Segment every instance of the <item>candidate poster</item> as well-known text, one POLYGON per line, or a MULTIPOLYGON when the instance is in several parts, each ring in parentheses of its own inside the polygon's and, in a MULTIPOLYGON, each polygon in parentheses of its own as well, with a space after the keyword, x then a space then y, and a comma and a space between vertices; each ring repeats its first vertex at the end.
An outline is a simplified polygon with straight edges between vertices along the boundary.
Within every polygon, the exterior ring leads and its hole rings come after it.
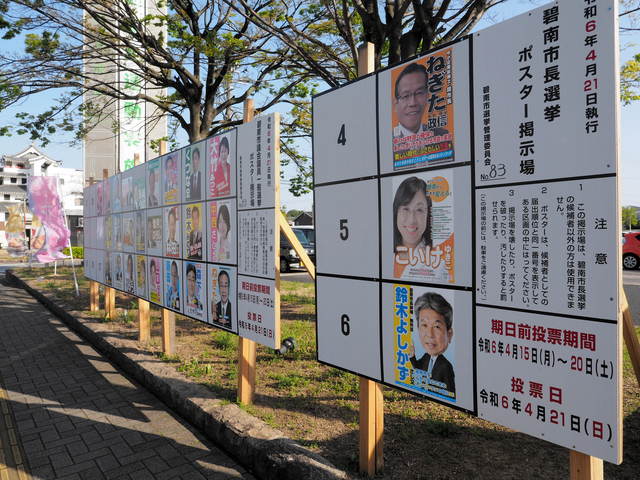
POLYGON ((148 190, 147 205, 149 208, 161 206, 162 197, 160 195, 160 181, 161 173, 160 164, 161 158, 149 161, 145 164, 147 169, 148 190))
POLYGON ((163 255, 163 221, 162 209, 156 209, 146 210, 146 228, 147 254, 160 256, 163 255))
POLYGON ((124 257, 123 253, 119 252, 115 252, 114 255, 115 259, 114 264, 114 288, 120 290, 124 290, 124 257))
POLYGON ((174 152, 162 157, 163 165, 163 172, 164 184, 163 188, 164 196, 164 205, 176 204, 180 202, 179 191, 180 152, 174 152))
POLYGON ((203 199, 203 195, 206 190, 205 176, 204 172, 206 163, 206 142, 202 141, 188 146, 184 149, 185 154, 184 165, 184 177, 185 181, 184 192, 184 197, 186 202, 190 202, 203 199))
POLYGON ((203 204, 193 204, 184 206, 185 249, 185 257, 194 260, 203 260, 204 240, 202 228, 203 213, 203 204))
POLYGON ((163 292, 162 269, 162 259, 158 257, 148 257, 149 267, 149 300, 158 305, 163 305, 163 292))
POLYGON ((399 284, 383 284, 384 312, 392 317, 394 322, 383 322, 384 366, 385 381, 398 387, 469 410, 474 409, 473 377, 472 296, 470 292, 399 284))
POLYGON ((236 130, 223 133, 207 140, 209 155, 208 171, 209 185, 208 198, 216 198, 230 195, 235 193, 235 183, 236 161, 235 142, 236 130))
POLYGON ((133 179, 131 171, 127 171, 123 176, 122 181, 122 195, 123 211, 129 211, 133 208, 134 204, 133 189, 133 179))
POLYGON ((209 300, 208 304, 209 312, 209 322, 215 326, 236 332, 237 330, 237 322, 235 310, 237 307, 231 299, 235 299, 236 284, 235 268, 221 265, 209 264, 208 269, 209 300))
POLYGON ((97 217, 96 230, 96 249, 105 249, 104 227, 104 223, 105 217, 101 216, 97 217))
POLYGON ((205 283, 204 283, 206 272, 206 264, 201 262, 185 261, 183 278, 185 278, 186 286, 186 294, 185 299, 184 314, 190 317, 206 322, 206 318, 207 312, 204 306, 206 295, 205 283))
POLYGON ((113 250, 113 217, 110 215, 105 217, 105 249, 109 250, 113 250))
POLYGON ((141 253, 145 253, 146 249, 146 227, 145 216, 146 212, 143 210, 135 212, 135 231, 136 233, 135 238, 136 252, 141 253))
POLYGON ((113 286, 113 281, 112 258, 112 253, 107 251, 103 253, 105 258, 104 263, 105 267, 104 268, 104 283, 109 286, 113 286))
POLYGON ((113 200, 113 213, 122 212, 122 197, 121 178, 121 174, 118 174, 113 177, 114 181, 112 182, 113 188, 112 196, 113 200))
POLYGON ((134 195, 134 209, 142 209, 147 208, 147 181, 146 168, 144 164, 136 166, 132 169, 133 173, 134 195))
POLYGON ((104 184, 100 183, 97 185, 96 202, 96 212, 97 216, 98 216, 102 215, 104 210, 103 207, 103 185, 104 184))
POLYGON ((165 250, 165 256, 175 258, 179 258, 181 254, 181 225, 180 221, 181 217, 179 205, 174 207, 170 207, 164 208, 164 216, 165 232, 164 236, 165 250))
POLYGON ((135 248, 135 236, 134 217, 134 213, 124 213, 123 216, 123 250, 126 252, 133 252, 135 248))
POLYGON ((166 308, 177 312, 182 312, 182 292, 181 288, 182 265, 182 261, 171 259, 164 259, 164 278, 165 306, 166 308))
POLYGON ((103 182, 103 200, 104 206, 103 210, 104 214, 110 214, 112 209, 111 192, 111 180, 106 178, 103 182))
POLYGON ((114 220, 114 225, 113 225, 115 241, 114 246, 115 250, 123 250, 123 229, 122 214, 117 214, 113 216, 114 220))
POLYGON ((131 254, 125 254, 125 277, 124 292, 135 295, 136 272, 135 261, 135 255, 131 254))
POLYGON ((136 255, 136 295, 144 299, 147 299, 147 273, 146 256, 142 255, 136 255))
POLYGON ((208 202, 209 224, 209 259, 211 262, 226 263, 232 263, 235 259, 235 252, 233 247, 236 245, 232 219, 236 219, 234 208, 235 203, 231 199, 208 202))

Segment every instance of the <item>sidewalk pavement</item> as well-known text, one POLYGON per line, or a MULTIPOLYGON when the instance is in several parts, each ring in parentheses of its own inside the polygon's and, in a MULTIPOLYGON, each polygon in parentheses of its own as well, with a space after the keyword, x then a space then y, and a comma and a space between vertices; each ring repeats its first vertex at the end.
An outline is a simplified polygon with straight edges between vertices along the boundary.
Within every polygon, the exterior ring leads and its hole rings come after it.
POLYGON ((253 476, 178 417, 146 390, 124 376, 107 360, 22 289, 10 287, 3 279, 0 288, 0 479, 129 479, 224 479, 237 478, 255 480, 253 476))

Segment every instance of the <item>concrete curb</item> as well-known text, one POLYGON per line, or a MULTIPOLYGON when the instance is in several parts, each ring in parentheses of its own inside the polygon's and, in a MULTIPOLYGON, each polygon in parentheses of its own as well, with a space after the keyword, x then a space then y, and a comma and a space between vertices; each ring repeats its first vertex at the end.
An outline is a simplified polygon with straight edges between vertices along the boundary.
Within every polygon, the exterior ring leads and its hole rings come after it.
POLYGON ((338 469, 321 456, 310 451, 271 427, 261 420, 246 413, 236 405, 223 402, 205 387, 190 381, 149 353, 140 351, 134 342, 121 338, 107 330, 106 326, 78 311, 70 311, 68 306, 54 295, 38 291, 16 276, 11 270, 6 270, 6 278, 10 283, 24 289, 73 330, 85 339, 128 374, 154 394, 261 480, 299 480, 304 479, 323 480, 348 479, 346 473, 338 469))

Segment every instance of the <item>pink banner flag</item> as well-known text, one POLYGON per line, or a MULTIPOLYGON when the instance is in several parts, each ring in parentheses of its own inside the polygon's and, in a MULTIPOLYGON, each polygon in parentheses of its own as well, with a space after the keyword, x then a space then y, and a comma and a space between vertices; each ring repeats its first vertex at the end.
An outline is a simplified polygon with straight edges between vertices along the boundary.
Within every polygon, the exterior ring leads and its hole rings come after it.
POLYGON ((58 178, 45 176, 29 176, 27 188, 30 208, 42 223, 45 233, 45 240, 43 246, 34 255, 34 259, 41 264, 70 257, 60 253, 62 249, 69 246, 70 231, 64 225, 62 205, 57 186, 58 178))

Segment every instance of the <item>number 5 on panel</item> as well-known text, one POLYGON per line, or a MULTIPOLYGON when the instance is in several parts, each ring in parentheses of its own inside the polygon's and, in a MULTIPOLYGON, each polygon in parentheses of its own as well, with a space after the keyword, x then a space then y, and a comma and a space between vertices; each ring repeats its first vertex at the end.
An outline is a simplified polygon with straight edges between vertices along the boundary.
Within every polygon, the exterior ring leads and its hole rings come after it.
POLYGON ((329 185, 316 187, 316 216, 315 220, 316 242, 316 268, 318 273, 324 273, 369 278, 379 278, 378 200, 377 179, 333 185, 329 185))

